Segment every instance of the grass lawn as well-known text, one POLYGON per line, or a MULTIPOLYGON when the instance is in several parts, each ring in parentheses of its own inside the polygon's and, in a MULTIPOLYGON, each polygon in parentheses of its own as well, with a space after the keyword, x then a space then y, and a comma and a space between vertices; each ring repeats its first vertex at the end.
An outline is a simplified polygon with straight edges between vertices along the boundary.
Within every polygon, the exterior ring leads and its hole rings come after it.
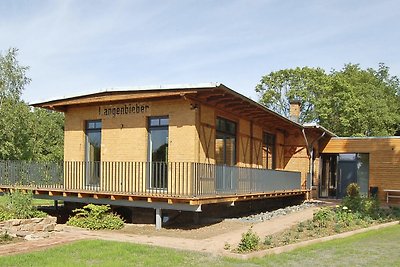
POLYGON ((400 224, 384 229, 371 231, 340 240, 336 240, 314 245, 283 254, 269 256, 259 259, 244 261, 211 256, 202 254, 133 244, 95 240, 91 241, 81 241, 67 245, 50 249, 45 251, 13 256, 0 257, 0 266, 400 266, 400 224))
MULTIPOLYGON (((36 206, 53 206, 54 204, 54 200, 42 199, 33 198, 32 203, 36 206)), ((4 205, 6 200, 5 199, 4 195, 0 196, 0 205, 4 205)), ((63 202, 59 201, 59 205, 60 204, 63 202)))

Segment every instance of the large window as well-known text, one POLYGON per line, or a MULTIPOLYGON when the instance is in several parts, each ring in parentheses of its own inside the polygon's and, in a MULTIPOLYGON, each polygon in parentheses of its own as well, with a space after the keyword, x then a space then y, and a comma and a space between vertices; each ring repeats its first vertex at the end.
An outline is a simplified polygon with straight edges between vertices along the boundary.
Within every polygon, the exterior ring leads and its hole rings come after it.
POLYGON ((267 169, 275 169, 276 167, 276 160, 275 141, 275 135, 270 134, 268 133, 264 133, 263 138, 263 167, 267 169))
POLYGON ((150 164, 150 175, 149 186, 150 188, 163 189, 167 187, 168 163, 168 133, 169 117, 149 117, 149 152, 148 157, 150 164))
POLYGON ((216 123, 216 151, 215 155, 216 160, 216 164, 220 164, 225 165, 232 166, 236 164, 236 123, 222 118, 217 118, 216 123))
POLYGON ((101 150, 101 131, 102 125, 101 120, 95 120, 91 121, 86 121, 86 141, 85 150, 86 172, 86 185, 91 186, 99 186, 100 180, 100 172, 101 150))

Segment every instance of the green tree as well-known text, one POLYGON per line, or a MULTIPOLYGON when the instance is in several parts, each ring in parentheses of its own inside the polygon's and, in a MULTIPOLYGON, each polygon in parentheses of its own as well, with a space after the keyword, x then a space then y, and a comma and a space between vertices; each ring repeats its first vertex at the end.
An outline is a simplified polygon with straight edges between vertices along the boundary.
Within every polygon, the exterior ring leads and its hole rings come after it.
POLYGON ((4 56, 0 54, 0 109, 2 106, 2 102, 6 99, 17 101, 19 101, 21 95, 24 88, 31 80, 26 76, 26 72, 30 68, 25 66, 20 66, 17 60, 17 56, 18 50, 14 48, 10 48, 4 56))
POLYGON ((21 160, 42 160, 46 161, 61 160, 63 156, 63 123, 64 119, 63 114, 39 109, 32 109, 21 99, 21 95, 25 87, 31 80, 25 75, 29 68, 25 66, 21 66, 17 60, 18 49, 9 49, 4 56, 0 54, 0 159, 21 160))
POLYGON ((64 124, 64 117, 63 113, 46 110, 40 108, 36 108, 31 112, 32 118, 32 123, 36 126, 32 128, 31 135, 32 136, 31 140, 33 141, 31 145, 32 149, 32 159, 40 161, 59 161, 63 160, 64 124))
POLYGON ((341 136, 376 136, 393 135, 396 131, 400 122, 400 101, 399 97, 400 87, 399 79, 395 76, 390 76, 388 67, 381 63, 377 70, 370 68, 363 70, 356 64, 348 64, 338 71, 334 70, 329 73, 320 68, 312 68, 308 67, 282 70, 263 76, 260 82, 256 87, 256 91, 260 94, 260 102, 270 108, 285 116, 289 117, 289 99, 296 99, 301 101, 301 108, 300 123, 316 122, 341 136))

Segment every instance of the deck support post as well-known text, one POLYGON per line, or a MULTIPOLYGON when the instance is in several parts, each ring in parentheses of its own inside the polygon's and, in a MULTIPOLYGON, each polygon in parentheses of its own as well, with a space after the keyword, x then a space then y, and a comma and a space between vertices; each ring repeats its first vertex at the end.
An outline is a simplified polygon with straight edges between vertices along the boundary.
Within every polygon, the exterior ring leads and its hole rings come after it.
POLYGON ((57 211, 58 209, 58 200, 54 200, 54 206, 57 211))
POLYGON ((193 217, 193 221, 195 225, 198 225, 200 222, 200 213, 198 212, 194 212, 193 217))
POLYGON ((156 230, 160 230, 162 227, 162 209, 160 208, 156 208, 155 211, 155 222, 156 230))

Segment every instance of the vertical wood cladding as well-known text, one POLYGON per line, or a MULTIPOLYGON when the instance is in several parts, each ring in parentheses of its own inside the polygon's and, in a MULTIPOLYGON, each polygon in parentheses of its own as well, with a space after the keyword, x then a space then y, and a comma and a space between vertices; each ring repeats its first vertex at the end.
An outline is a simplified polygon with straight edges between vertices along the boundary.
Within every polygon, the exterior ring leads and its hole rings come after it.
MULTIPOLYGON (((384 189, 400 189, 400 138, 396 137, 392 137, 390 138, 335 138, 331 139, 322 152, 325 153, 369 153, 369 187, 377 186, 379 188, 378 195, 381 202, 386 202, 384 189)), ((391 199, 390 202, 400 202, 395 199, 391 199)))

